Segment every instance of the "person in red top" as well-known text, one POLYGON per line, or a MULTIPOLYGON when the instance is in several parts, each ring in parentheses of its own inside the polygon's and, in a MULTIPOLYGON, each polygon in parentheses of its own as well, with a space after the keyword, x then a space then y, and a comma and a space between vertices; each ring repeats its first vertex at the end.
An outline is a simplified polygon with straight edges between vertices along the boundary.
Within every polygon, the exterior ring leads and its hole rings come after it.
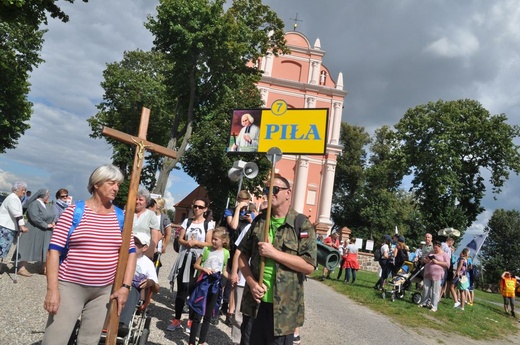
POLYGON ((511 307, 511 314, 514 318, 515 316, 514 308, 515 304, 515 292, 517 284, 517 281, 514 275, 510 271, 505 271, 501 276, 500 287, 500 291, 503 297, 504 305, 504 310, 506 314, 509 314, 509 310, 508 305, 512 306, 511 307))
MULTIPOLYGON (((338 238, 338 234, 337 232, 333 232, 332 234, 325 239, 323 243, 328 246, 329 246, 337 250, 339 250, 340 244, 340 242, 338 238)), ((321 280, 323 281, 325 278, 330 279, 330 275, 333 271, 328 271, 324 266, 321 280)))
POLYGON ((117 195, 123 175, 119 169, 112 165, 103 165, 95 170, 90 176, 87 190, 92 196, 86 201, 82 218, 70 236, 65 259, 59 263, 61 253, 65 251, 69 230, 71 226, 76 205, 69 206, 63 213, 52 235, 47 256, 47 291, 44 303, 45 310, 49 313, 42 345, 67 344, 77 320, 81 315, 81 324, 77 338, 77 344, 98 344, 102 330, 109 300, 116 299, 119 316, 128 298, 136 266, 136 256, 133 237, 130 241, 130 249, 122 286, 111 293, 122 243, 122 234, 113 201, 117 195))

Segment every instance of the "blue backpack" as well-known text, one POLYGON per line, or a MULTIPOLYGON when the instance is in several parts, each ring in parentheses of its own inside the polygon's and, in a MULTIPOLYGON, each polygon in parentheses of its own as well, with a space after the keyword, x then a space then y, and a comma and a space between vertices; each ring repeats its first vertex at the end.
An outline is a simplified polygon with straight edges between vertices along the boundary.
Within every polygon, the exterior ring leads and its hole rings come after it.
MULTIPOLYGON (((75 209, 73 215, 72 224, 68 232, 67 239, 64 247, 60 254, 59 263, 61 264, 66 257, 69 249, 69 243, 71 235, 75 229, 79 224, 83 216, 84 212, 85 205, 85 201, 78 201, 75 205, 75 209)), ((114 206, 114 207, 119 224, 121 231, 123 231, 124 219, 124 212, 118 207, 114 206)))

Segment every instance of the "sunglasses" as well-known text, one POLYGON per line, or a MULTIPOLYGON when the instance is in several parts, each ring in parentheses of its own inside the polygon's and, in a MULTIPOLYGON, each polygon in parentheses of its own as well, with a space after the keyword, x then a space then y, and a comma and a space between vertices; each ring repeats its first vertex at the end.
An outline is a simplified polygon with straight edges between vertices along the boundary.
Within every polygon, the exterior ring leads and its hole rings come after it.
POLYGON ((195 209, 201 209, 201 210, 206 208, 205 206, 199 205, 193 205, 192 208, 195 209))
MULTIPOLYGON (((286 190, 290 189, 286 187, 273 186, 273 195, 277 195, 280 191, 281 190, 286 190)), ((266 187, 264 188, 264 192, 267 196, 269 193, 269 191, 270 187, 266 187)))
POLYGON ((67 195, 60 195, 60 198, 66 198, 69 196, 67 195))

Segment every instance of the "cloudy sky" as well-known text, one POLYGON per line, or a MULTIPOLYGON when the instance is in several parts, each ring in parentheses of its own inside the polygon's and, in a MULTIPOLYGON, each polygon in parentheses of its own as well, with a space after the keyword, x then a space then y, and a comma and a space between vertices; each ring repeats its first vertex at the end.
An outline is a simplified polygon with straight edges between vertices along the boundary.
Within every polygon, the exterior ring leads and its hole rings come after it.
MULTIPOLYGON (((313 1, 309 0, 264 1, 273 8, 286 23, 286 30, 293 30, 293 20, 298 14, 298 30, 307 36, 312 44, 319 37, 322 49, 326 51, 324 63, 330 70, 334 79, 342 71, 347 94, 342 121, 363 126, 370 132, 381 126, 396 124, 408 108, 431 101, 469 98, 480 101, 492 114, 506 113, 510 124, 520 124, 520 84, 517 79, 520 74, 520 10, 517 1, 510 0, 453 2, 440 0, 423 1, 401 0, 386 1, 342 0, 313 1)), ((50 19, 42 54, 46 62, 33 72, 30 98, 34 105, 31 127, 20 140, 17 148, 0 156, 0 190, 6 190, 15 179, 25 179, 33 191, 45 185, 53 191, 66 186, 75 199, 87 197, 86 184, 89 174, 96 166, 110 161, 111 150, 103 141, 89 138, 90 129, 85 120, 96 112, 96 105, 102 100, 103 90, 100 86, 103 71, 107 63, 121 60, 124 51, 151 48, 153 38, 143 25, 148 14, 153 15, 158 2, 150 0, 90 0, 88 4, 78 1, 74 4, 61 3, 62 8, 71 16, 69 24, 50 19)), ((490 193, 485 198, 486 212, 480 218, 479 228, 496 208, 512 209, 517 207, 520 190, 520 178, 513 175, 496 201, 490 193)), ((171 174, 167 196, 178 201, 195 187, 195 183, 181 172, 171 174)))

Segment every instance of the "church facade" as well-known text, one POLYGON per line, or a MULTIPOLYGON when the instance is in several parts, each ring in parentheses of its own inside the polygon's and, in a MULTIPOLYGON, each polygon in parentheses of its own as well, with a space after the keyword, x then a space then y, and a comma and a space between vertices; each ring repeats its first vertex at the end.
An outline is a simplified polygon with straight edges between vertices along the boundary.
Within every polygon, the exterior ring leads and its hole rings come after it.
POLYGON ((344 101, 347 92, 343 88, 343 77, 340 71, 335 81, 323 63, 325 53, 322 49, 319 38, 311 45, 308 39, 299 32, 293 31, 286 34, 287 44, 290 50, 290 54, 276 56, 269 54, 258 61, 259 67, 263 72, 263 76, 258 85, 265 107, 269 107, 276 100, 282 99, 286 102, 289 108, 329 108, 325 155, 284 155, 276 165, 277 172, 288 179, 293 184, 293 208, 306 215, 315 226, 318 234, 325 234, 330 230, 332 223, 330 218, 337 157, 342 151, 339 139, 344 101))

